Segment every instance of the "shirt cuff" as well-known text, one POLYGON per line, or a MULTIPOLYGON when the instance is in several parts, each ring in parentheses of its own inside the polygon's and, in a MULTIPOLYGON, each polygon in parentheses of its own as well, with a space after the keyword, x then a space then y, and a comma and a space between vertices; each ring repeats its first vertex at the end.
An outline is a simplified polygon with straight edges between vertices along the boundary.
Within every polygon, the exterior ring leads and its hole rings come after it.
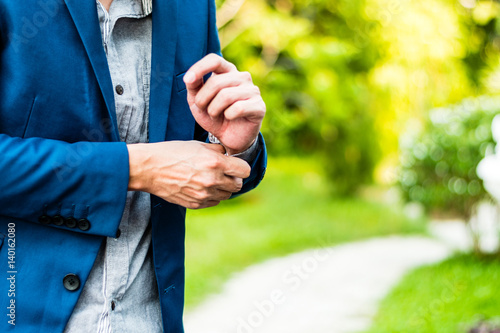
MULTIPOLYGON (((249 163, 250 164, 255 158, 256 157, 259 150, 260 145, 259 144, 259 137, 257 137, 249 148, 242 152, 237 154, 229 155, 226 153, 227 156, 237 157, 242 159, 249 163)), ((209 139, 210 143, 219 144, 223 146, 219 139, 210 133, 209 134, 209 139)))

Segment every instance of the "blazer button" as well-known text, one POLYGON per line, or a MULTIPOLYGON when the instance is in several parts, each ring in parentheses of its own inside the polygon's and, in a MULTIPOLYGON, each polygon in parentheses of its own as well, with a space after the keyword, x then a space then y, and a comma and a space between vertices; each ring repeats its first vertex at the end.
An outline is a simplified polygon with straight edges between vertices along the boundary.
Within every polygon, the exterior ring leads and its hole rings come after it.
POLYGON ((40 223, 46 225, 50 224, 52 220, 50 216, 45 215, 41 215, 43 216, 40 216, 38 220, 39 222, 40 223))
POLYGON ((74 274, 70 273, 71 274, 67 274, 63 279, 63 286, 69 291, 76 291, 80 286, 80 280, 78 276, 74 274))
POLYGON ((65 226, 69 228, 75 228, 77 225, 77 220, 73 217, 69 217, 64 220, 64 222, 65 226))
POLYGON ((64 224, 64 218, 62 216, 58 215, 57 215, 52 218, 52 223, 57 226, 60 226, 64 224))
POLYGON ((77 224, 78 228, 83 231, 86 231, 90 229, 90 222, 86 219, 80 219, 77 224))

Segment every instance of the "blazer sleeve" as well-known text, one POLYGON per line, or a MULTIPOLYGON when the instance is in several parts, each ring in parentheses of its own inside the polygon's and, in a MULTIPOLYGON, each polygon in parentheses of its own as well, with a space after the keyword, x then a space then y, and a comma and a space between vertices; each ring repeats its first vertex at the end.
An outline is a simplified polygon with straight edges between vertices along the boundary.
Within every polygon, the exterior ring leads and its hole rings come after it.
POLYGON ((54 140, 38 138, 30 138, 24 139, 0 134, 0 215, 2 216, 74 231, 105 236, 114 237, 121 219, 126 199, 129 177, 129 168, 128 151, 124 142, 86 142, 70 143, 54 140))
MULTIPOLYGON (((249 163, 251 167, 251 173, 249 177, 243 181, 243 186, 240 192, 234 194, 233 197, 238 196, 251 190, 258 186, 265 174, 267 166, 267 151, 264 139, 261 133, 259 133, 258 141, 259 145, 258 152, 254 160, 249 163)), ((207 49, 207 54, 214 53, 222 56, 220 43, 216 21, 216 6, 214 0, 209 0, 209 25, 207 49)), ((208 136, 205 131, 200 137, 204 138, 206 141, 208 136)))

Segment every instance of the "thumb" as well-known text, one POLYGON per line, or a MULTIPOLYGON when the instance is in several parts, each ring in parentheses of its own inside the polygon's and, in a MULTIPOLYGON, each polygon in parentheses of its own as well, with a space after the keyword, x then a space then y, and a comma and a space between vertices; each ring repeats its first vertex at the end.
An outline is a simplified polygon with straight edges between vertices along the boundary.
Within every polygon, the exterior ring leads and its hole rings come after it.
POLYGON ((184 76, 183 79, 184 83, 185 83, 188 94, 195 95, 196 95, 203 86, 204 85, 204 81, 203 76, 197 75, 193 70, 189 70, 184 76))
POLYGON ((226 149, 222 145, 218 144, 207 144, 209 143, 205 144, 206 147, 214 151, 219 153, 224 154, 226 153, 226 149))

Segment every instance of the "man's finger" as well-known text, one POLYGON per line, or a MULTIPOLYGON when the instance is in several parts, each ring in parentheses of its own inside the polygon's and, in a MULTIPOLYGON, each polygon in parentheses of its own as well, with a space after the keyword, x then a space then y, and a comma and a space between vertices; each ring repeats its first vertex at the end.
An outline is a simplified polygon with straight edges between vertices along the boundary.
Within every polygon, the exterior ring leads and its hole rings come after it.
POLYGON ((244 179, 235 177, 229 176, 224 176, 224 177, 219 185, 215 187, 217 189, 221 191, 223 191, 231 193, 235 193, 240 191, 243 185, 243 180, 244 179))
POLYGON ((246 73, 234 72, 215 75, 213 75, 208 79, 200 90, 197 94, 195 99, 195 103, 200 109, 204 110, 221 90, 231 87, 235 87, 247 82, 247 77, 246 73))
POLYGON ((197 202, 201 203, 214 200, 219 201, 225 200, 229 199, 233 192, 236 187, 236 184, 231 184, 231 186, 221 186, 206 188, 197 189, 193 188, 189 188, 189 187, 185 189, 185 194, 189 197, 186 200, 193 202, 197 202))
MULTIPOLYGON (((222 170, 225 176, 230 176, 230 181, 234 183, 237 179, 233 179, 233 177, 245 179, 250 175, 251 169, 248 163, 240 158, 221 155, 221 158, 223 158, 223 165, 222 170)), ((206 147, 221 154, 225 154, 226 150, 222 145, 218 144, 205 144, 206 147)), ((232 189, 224 189, 231 192, 233 192, 232 189)))
POLYGON ((209 201, 203 204, 199 207, 195 208, 197 209, 200 209, 213 207, 218 205, 220 202, 221 201, 213 200, 211 201, 209 201))
POLYGON ((249 164, 245 161, 239 158, 235 157, 225 157, 225 161, 226 161, 223 171, 225 175, 244 179, 249 177, 251 170, 249 164))
POLYGON ((245 86, 238 86, 236 87, 231 87, 222 89, 216 97, 212 100, 208 106, 207 111, 210 117, 214 118, 218 116, 231 106, 235 102, 249 99, 255 95, 254 91, 251 87, 245 86))
POLYGON ((218 190, 216 194, 213 196, 212 200, 222 201, 227 200, 231 197, 233 192, 222 190, 218 190))
POLYGON ((218 153, 225 154, 226 152, 225 148, 222 145, 213 143, 206 143, 205 146, 210 149, 218 153))
POLYGON ((266 108, 265 104, 260 96, 249 99, 237 101, 230 106, 224 111, 224 115, 226 119, 230 120, 234 120, 238 118, 242 118, 244 117, 250 119, 256 119, 260 120, 264 118, 266 112, 266 108))
POLYGON ((211 73, 221 74, 236 70, 236 66, 221 57, 215 54, 209 54, 199 61, 192 66, 187 72, 184 76, 184 81, 186 85, 188 92, 196 91, 200 89, 203 84, 203 77, 208 74, 211 73))
POLYGON ((185 207, 189 209, 196 210, 213 207, 218 205, 220 202, 221 201, 211 200, 213 201, 208 201, 204 203, 195 202, 191 202, 186 205, 185 207))

